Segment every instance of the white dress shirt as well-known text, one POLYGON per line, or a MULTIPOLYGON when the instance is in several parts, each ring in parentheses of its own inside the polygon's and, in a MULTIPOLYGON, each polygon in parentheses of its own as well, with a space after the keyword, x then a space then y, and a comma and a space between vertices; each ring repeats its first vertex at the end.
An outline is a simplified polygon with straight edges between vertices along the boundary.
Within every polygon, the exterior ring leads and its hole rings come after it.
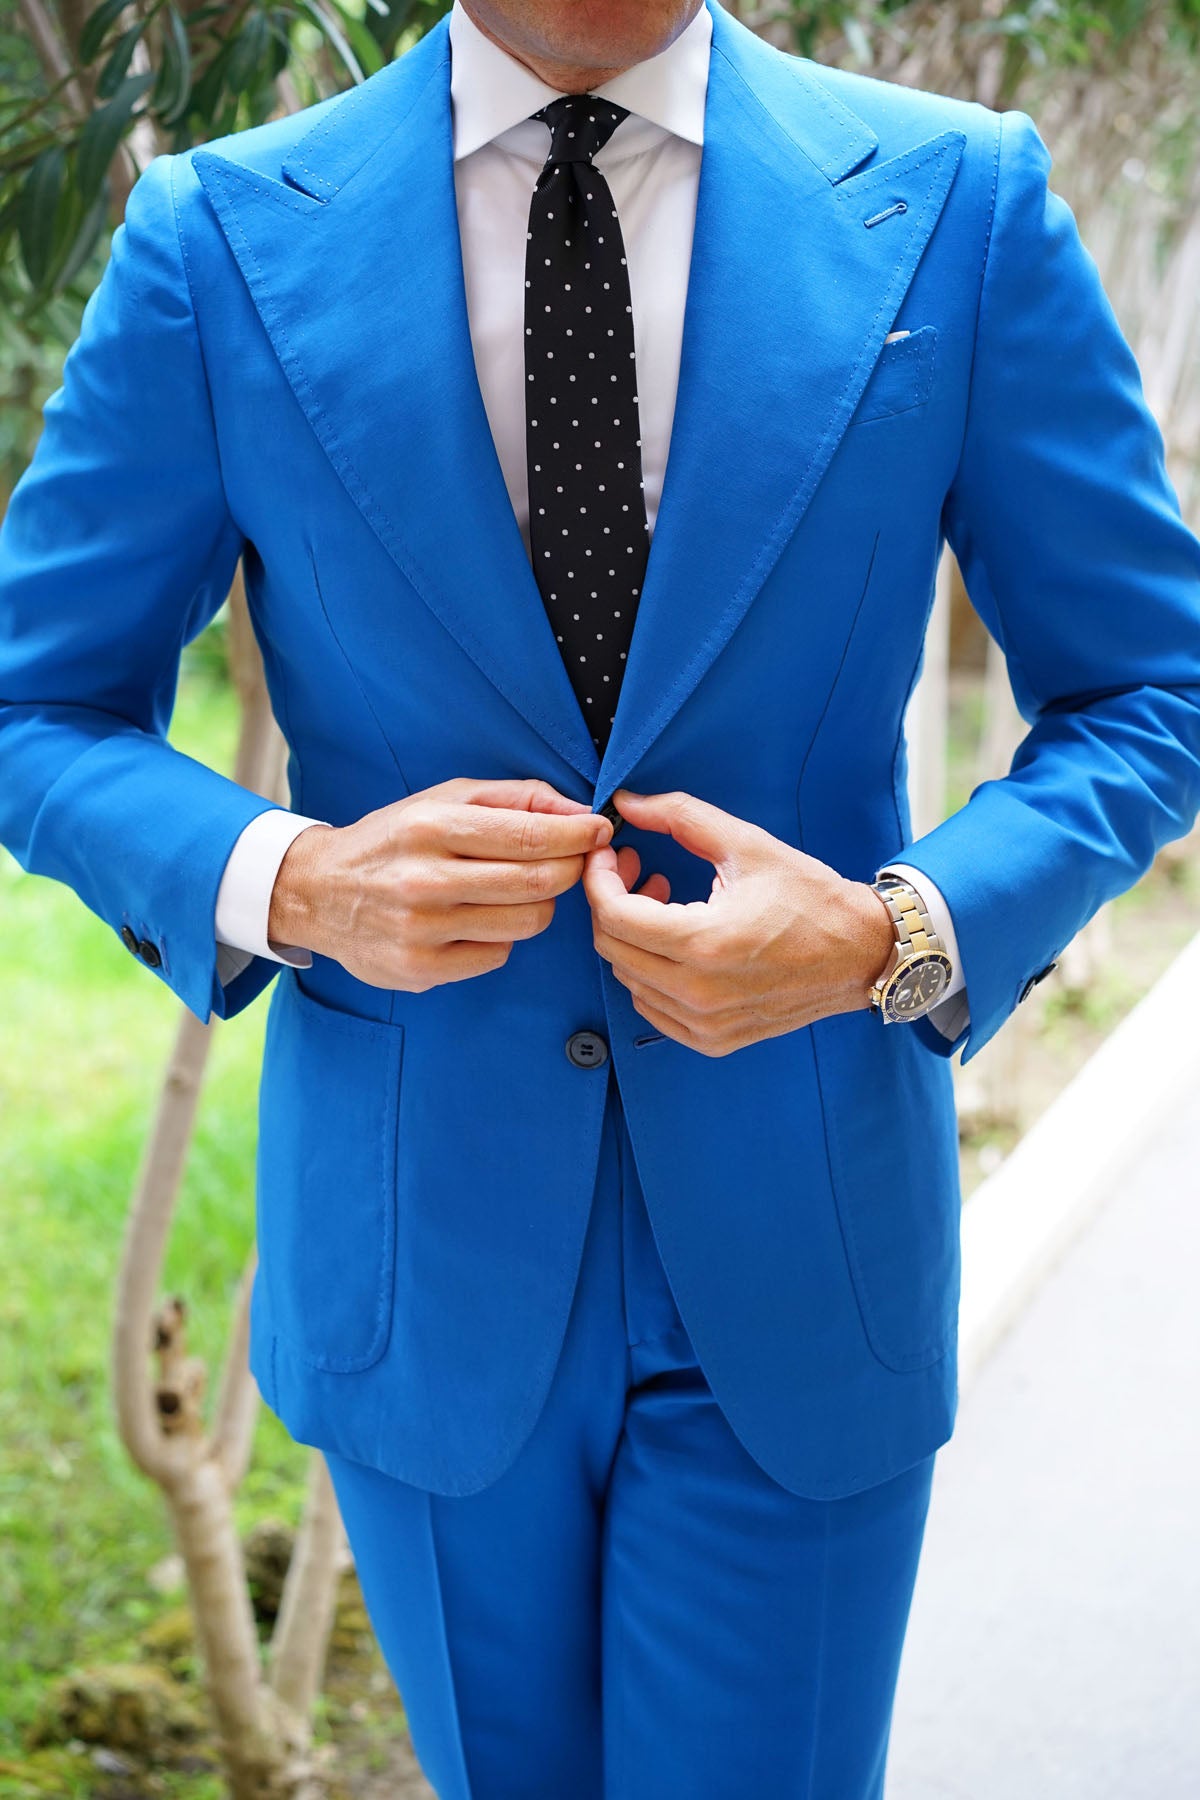
MULTIPOLYGON (((528 552, 530 542, 525 410, 524 277, 528 216, 534 185, 550 148, 550 128, 530 116, 559 93, 481 32, 457 0, 449 18, 455 188, 469 326, 478 381, 507 490, 528 552)), ((711 29, 708 7, 703 6, 666 49, 592 90, 628 110, 629 115, 595 157, 617 208, 626 253, 632 300, 646 516, 652 535, 663 484, 676 397, 703 139, 711 29)), ((312 954, 267 940, 267 922, 275 876, 292 839, 317 819, 274 808, 257 816, 241 833, 227 862, 216 904, 219 980, 228 982, 257 954, 305 968, 312 954)), ((893 863, 918 889, 955 968, 947 995, 930 1016, 952 1037, 966 1024, 965 999, 946 1005, 964 988, 949 910, 932 880, 921 871, 893 863)))

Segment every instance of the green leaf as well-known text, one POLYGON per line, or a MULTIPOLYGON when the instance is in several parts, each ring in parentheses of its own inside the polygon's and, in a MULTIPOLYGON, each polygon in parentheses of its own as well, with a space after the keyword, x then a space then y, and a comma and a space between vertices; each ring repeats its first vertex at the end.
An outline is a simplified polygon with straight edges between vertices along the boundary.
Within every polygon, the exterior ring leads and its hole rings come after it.
POLYGON ((167 8, 166 26, 163 36, 162 63, 158 78, 151 96, 151 106, 164 126, 175 124, 185 107, 191 88, 191 55, 186 28, 175 5, 171 3, 167 8))
POLYGON ((360 64, 367 74, 373 74, 383 67, 384 59, 380 45, 363 21, 347 12, 339 5, 338 10, 349 42, 360 64))
POLYGON ((58 128, 51 128, 14 142, 8 148, 0 150, 0 173, 8 171, 18 172, 29 166, 41 152, 59 142, 61 134, 58 128))
POLYGON ((143 19, 138 21, 123 33, 99 75, 96 92, 99 98, 108 100, 114 96, 126 74, 134 48, 144 32, 147 21, 143 19))
POLYGON ((57 290, 59 274, 70 257, 75 240, 83 221, 84 208, 74 185, 68 180, 64 184, 55 213, 52 254, 42 277, 42 285, 47 299, 57 290))
POLYGON ((54 145, 41 153, 28 172, 18 198, 17 225, 23 263, 32 286, 37 290, 42 287, 53 256, 58 209, 66 174, 66 153, 60 145, 54 145))
POLYGON ((270 21, 272 34, 270 53, 267 60, 267 70, 270 81, 274 81, 291 62, 293 50, 286 24, 281 15, 272 13, 270 21))
POLYGON ((20 196, 20 189, 17 185, 8 195, 0 206, 0 258, 2 258, 9 238, 17 227, 18 207, 20 196))
POLYGON ((365 78, 363 71, 335 20, 328 13, 318 0, 298 0, 300 10, 306 14, 336 50, 356 83, 362 83, 365 78))
POLYGON ((225 72, 225 84, 232 93, 240 93, 255 85, 267 51, 270 34, 269 24, 263 12, 255 11, 250 14, 242 30, 232 42, 225 72))
POLYGON ((88 16, 80 36, 79 59, 85 65, 90 64, 99 53, 107 31, 129 4, 129 0, 102 0, 101 4, 88 16))
POLYGON ((83 215, 70 250, 53 279, 54 292, 61 292, 67 287, 87 261, 107 221, 108 211, 108 193, 102 190, 83 215))
POLYGON ((193 86, 188 105, 188 112, 197 114, 206 128, 210 126, 217 111, 224 82, 225 71, 232 46, 232 42, 226 42, 213 58, 193 86))
POLYGON ((76 163, 76 183, 83 203, 90 204, 100 190, 110 165, 125 132, 134 103, 155 81, 154 71, 143 71, 126 78, 111 101, 88 118, 80 135, 76 163))

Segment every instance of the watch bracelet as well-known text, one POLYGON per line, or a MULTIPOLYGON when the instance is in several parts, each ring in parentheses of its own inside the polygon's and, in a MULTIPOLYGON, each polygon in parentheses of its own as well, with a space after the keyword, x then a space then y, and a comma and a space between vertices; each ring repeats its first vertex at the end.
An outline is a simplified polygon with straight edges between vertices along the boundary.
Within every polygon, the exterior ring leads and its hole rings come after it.
POLYGON ((897 877, 885 877, 872 884, 888 908, 895 926, 900 953, 899 961, 909 954, 944 951, 944 947, 933 925, 932 919, 920 897, 910 883, 897 877), (894 890, 902 890, 905 895, 912 895, 913 904, 904 906, 894 890))

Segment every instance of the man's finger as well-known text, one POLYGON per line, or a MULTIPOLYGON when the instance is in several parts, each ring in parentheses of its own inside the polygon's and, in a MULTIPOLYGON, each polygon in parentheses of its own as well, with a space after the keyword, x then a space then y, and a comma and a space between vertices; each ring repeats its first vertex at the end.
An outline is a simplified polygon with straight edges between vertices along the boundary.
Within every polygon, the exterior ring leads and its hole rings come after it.
MULTIPOLYGON (((633 845, 622 845, 617 852, 618 868, 628 892, 634 892, 641 865, 639 853, 633 845)), ((643 895, 662 902, 669 898, 670 887, 667 877, 659 872, 654 872, 646 878, 638 892, 643 895)))
POLYGON ((562 794, 550 784, 538 778, 486 779, 461 778, 453 784, 457 790, 455 798, 468 803, 518 810, 558 814, 574 814, 593 811, 588 803, 574 800, 562 794))
POLYGON ((446 851, 465 856, 480 856, 497 860, 538 860, 583 854, 610 842, 611 822, 586 808, 565 816, 533 809, 501 807, 491 800, 483 804, 452 805, 438 809, 436 820, 437 841, 446 851))
POLYGON ((625 789, 617 789, 613 797, 619 811, 635 827, 668 833, 685 848, 717 865, 728 866, 745 839, 748 823, 699 798, 681 790, 637 797, 625 789))
POLYGON ((589 854, 585 861, 583 879, 586 894, 601 930, 614 937, 655 951, 676 961, 685 961, 696 929, 691 904, 672 903, 643 894, 632 894, 627 891, 617 863, 617 853, 608 845, 589 854))

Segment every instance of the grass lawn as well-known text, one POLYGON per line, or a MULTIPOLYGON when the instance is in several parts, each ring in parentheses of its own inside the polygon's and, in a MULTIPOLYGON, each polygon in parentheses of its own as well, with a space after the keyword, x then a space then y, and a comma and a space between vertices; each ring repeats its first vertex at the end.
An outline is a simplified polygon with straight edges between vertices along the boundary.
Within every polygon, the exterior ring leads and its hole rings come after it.
MULTIPOLYGON (((112 1294, 129 1200, 181 1004, 64 885, 28 875, 0 848, 0 1121, 0 1229, 5 1252, 0 1319, 0 1797, 53 1791, 25 1783, 12 1766, 22 1759, 20 1735, 49 1679, 73 1663, 128 1660, 137 1631, 172 1605, 145 1578, 174 1547, 159 1490, 129 1464, 111 1414, 108 1371, 112 1294)), ((257 1076, 269 990, 233 1021, 217 1023, 209 1081, 164 1273, 165 1291, 185 1294, 190 1307, 190 1347, 208 1361, 210 1397, 215 1390, 237 1280, 253 1241, 253 1168, 257 1076)), ((298 1519, 307 1454, 263 1407, 253 1461, 236 1503, 240 1529, 267 1514, 298 1519)), ((232 699, 197 666, 185 670, 171 736, 180 747, 217 767, 231 768, 235 722, 232 699)), ((191 1776, 161 1790, 191 1797, 222 1793, 221 1784, 191 1776)))

